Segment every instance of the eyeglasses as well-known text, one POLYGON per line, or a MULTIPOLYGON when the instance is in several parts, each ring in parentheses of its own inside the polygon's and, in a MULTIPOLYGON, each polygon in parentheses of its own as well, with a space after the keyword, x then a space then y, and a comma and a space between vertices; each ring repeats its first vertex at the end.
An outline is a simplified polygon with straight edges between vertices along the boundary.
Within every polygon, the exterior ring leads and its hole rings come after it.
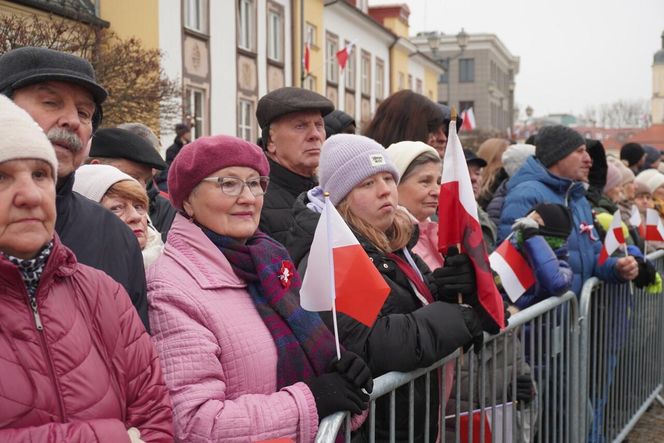
POLYGON ((253 196, 257 197, 265 194, 269 183, 269 177, 262 176, 244 181, 238 178, 232 177, 218 177, 217 176, 204 178, 202 181, 214 182, 218 185, 223 193, 229 196, 236 197, 240 195, 243 191, 245 186, 249 189, 253 196))

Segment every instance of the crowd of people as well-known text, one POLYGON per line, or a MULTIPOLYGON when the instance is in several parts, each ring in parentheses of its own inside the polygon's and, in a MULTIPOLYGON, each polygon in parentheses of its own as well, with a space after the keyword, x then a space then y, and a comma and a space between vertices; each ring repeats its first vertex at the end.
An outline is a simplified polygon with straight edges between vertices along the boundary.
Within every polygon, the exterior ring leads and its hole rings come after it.
MULTIPOLYGON (((366 440, 366 413, 375 376, 427 367, 458 349, 480 351, 487 325, 479 308, 473 264, 467 254, 438 252, 438 224, 444 224, 446 215, 437 212, 443 162, 451 117, 450 109, 410 90, 400 91, 383 100, 361 136, 354 120, 317 92, 286 86, 262 96, 255 113, 262 134, 256 144, 226 134, 193 138, 187 124, 177 124, 175 140, 162 159, 158 137, 142 122, 127 122, 114 128, 102 128, 106 90, 96 80, 92 65, 78 56, 46 48, 24 47, 0 55, 0 205, 0 339, 2 378, 0 385, 0 441, 88 441, 139 442, 256 441, 282 438, 313 442, 321 419, 337 411, 350 411, 353 436, 366 440), (331 312, 307 312, 299 304, 299 293, 326 193, 391 291, 371 327, 345 314, 337 313, 341 355, 337 357, 331 312)), ((530 143, 518 144, 497 137, 485 141, 476 152, 464 150, 486 249, 490 252, 503 241, 511 241, 533 268, 537 283, 514 303, 505 295, 505 312, 513 313, 570 290, 579 295, 583 282, 592 276, 611 282, 631 282, 661 292, 661 278, 644 256, 664 244, 644 241, 640 227, 629 224, 633 206, 643 214, 652 207, 664 215, 664 174, 658 170, 660 153, 633 143, 624 146, 618 159, 607 155, 599 140, 587 140, 569 127, 543 127, 530 143), (598 264, 602 239, 615 210, 624 217, 628 251, 598 264)), ((456 368, 447 364, 439 376, 396 391, 396 409, 405 409, 413 397, 415 441, 435 440, 442 429, 439 411, 449 405, 456 368)), ((376 401, 376 439, 385 440, 390 430, 390 398, 376 401)), ((526 362, 519 362, 519 399, 527 404, 536 390, 526 362)), ((396 415, 396 441, 409 440, 409 414, 396 415)))

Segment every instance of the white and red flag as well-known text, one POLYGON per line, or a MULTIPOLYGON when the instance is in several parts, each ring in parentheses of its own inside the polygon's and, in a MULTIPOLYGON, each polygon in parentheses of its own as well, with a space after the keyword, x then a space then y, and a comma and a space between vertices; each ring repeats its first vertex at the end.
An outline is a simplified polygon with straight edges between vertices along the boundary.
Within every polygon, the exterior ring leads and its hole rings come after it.
POLYGON ((449 127, 449 134, 443 162, 442 182, 439 197, 438 212, 439 216, 438 235, 438 250, 447 255, 448 248, 461 246, 461 251, 469 256, 474 266, 479 304, 479 308, 484 310, 492 320, 496 327, 501 328, 505 327, 503 301, 493 279, 478 217, 477 207, 467 166, 461 143, 457 134, 455 119, 451 119, 449 127))
POLYGON ((664 227, 662 224, 661 218, 658 212, 654 209, 648 208, 646 214, 646 226, 645 241, 664 241, 664 227))
POLYGON ((344 70, 351 53, 354 45, 353 43, 350 43, 340 50, 336 52, 336 57, 341 70, 344 70))
POLYGON ((473 109, 474 108, 470 107, 462 112, 461 116, 463 120, 461 129, 468 131, 472 131, 477 127, 473 109))
POLYGON ((307 41, 305 46, 303 58, 303 65, 305 73, 308 74, 310 73, 310 43, 311 42, 307 41))
POLYGON ((311 247, 306 271, 300 292, 300 304, 306 311, 336 311, 344 313, 369 327, 373 325, 390 291, 389 287, 332 203, 326 198, 325 205, 317 225, 311 247))
MULTIPOLYGON (((481 409, 476 409, 470 413, 466 412, 459 414, 459 440, 463 443, 514 443, 516 435, 512 427, 514 410, 514 403, 510 402, 485 408, 483 415, 481 409)), ((448 429, 456 428, 456 415, 445 416, 448 429)))
POLYGON ((489 257, 491 268, 499 275, 503 287, 508 296, 513 303, 535 283, 535 276, 528 262, 512 243, 508 237, 506 240, 501 243, 489 257))
POLYGON ((636 205, 632 205, 630 213, 629 222, 631 226, 636 228, 640 227, 643 223, 642 218, 637 206, 636 205))
POLYGON ((614 214, 608 230, 607 230, 603 246, 599 256, 599 263, 600 265, 604 264, 609 257, 617 250, 622 247, 624 250, 625 246, 625 240, 620 213, 618 209, 614 214))

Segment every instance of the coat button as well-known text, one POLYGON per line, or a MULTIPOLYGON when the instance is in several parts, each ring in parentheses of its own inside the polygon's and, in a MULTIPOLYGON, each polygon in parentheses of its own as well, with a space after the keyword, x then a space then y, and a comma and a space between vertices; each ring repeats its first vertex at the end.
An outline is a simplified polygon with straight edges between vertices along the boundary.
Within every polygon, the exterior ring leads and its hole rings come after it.
POLYGON ((388 265, 384 263, 383 266, 386 270, 388 267, 388 265))

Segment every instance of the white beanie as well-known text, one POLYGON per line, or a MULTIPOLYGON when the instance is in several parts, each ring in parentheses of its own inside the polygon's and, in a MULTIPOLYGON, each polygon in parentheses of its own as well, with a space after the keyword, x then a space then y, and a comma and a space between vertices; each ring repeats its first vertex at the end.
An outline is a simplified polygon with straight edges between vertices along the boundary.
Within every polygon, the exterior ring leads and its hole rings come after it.
POLYGON ((503 153, 501 159, 503 167, 510 178, 523 166, 527 159, 527 158, 535 154, 536 149, 534 145, 526 144, 512 144, 503 153))
POLYGON ((108 190, 116 183, 127 180, 138 183, 135 179, 116 168, 110 165, 98 164, 90 164, 81 166, 76 170, 73 190, 96 202, 100 202, 108 190))
POLYGON ((656 169, 657 173, 652 175, 648 180, 647 183, 648 188, 650 189, 650 193, 653 194, 659 188, 663 186, 664 186, 664 174, 659 173, 656 169))
POLYGON ((650 183, 650 179, 659 175, 663 175, 655 169, 646 169, 638 174, 635 179, 635 182, 643 188, 644 187, 648 189, 652 194, 652 190, 650 183))
POLYGON ((31 117, 28 113, 17 105, 9 98, 0 93, 0 127, 2 131, 0 135, 0 163, 17 159, 38 159, 46 162, 52 167, 53 179, 57 179, 57 158, 53 147, 41 128, 31 117))
POLYGON ((427 152, 432 154, 437 158, 439 158, 439 154, 434 148, 427 144, 420 141, 404 141, 392 144, 385 150, 388 156, 398 171, 402 180, 405 172, 413 161, 419 156, 427 152))

